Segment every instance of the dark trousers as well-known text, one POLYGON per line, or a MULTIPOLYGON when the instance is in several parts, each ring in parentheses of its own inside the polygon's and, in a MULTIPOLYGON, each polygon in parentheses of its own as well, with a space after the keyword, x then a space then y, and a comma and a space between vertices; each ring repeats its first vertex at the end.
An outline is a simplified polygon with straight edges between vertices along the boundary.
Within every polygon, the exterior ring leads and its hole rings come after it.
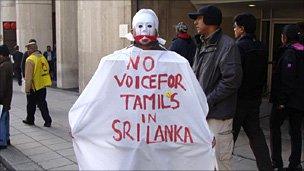
POLYGON ((238 104, 237 105, 237 111, 233 121, 233 127, 234 141, 236 141, 241 128, 242 126, 248 138, 250 145, 256 159, 257 165, 259 170, 262 171, 267 171, 272 170, 272 168, 270 156, 268 146, 267 146, 264 134, 260 126, 259 117, 259 109, 261 102, 253 101, 249 101, 239 100, 238 104))
POLYGON ((301 161, 301 156, 302 138, 301 127, 303 114, 304 112, 295 109, 289 108, 288 107, 284 109, 280 110, 277 109, 279 105, 275 104, 274 103, 272 110, 270 120, 270 132, 271 138, 270 136, 272 159, 273 163, 279 167, 283 167, 283 162, 281 154, 282 150, 281 137, 281 132, 280 128, 284 121, 287 116, 289 119, 289 132, 291 139, 291 154, 289 158, 289 167, 293 168, 299 165, 301 161))
POLYGON ((46 100, 46 88, 44 88, 37 91, 33 92, 32 92, 28 95, 27 96, 27 116, 26 120, 29 122, 34 123, 35 117, 34 119, 34 115, 36 110, 36 104, 40 110, 45 123, 51 123, 52 121, 51 117, 50 117, 48 108, 46 100))
POLYGON ((49 69, 49 74, 50 72, 52 79, 54 76, 54 62, 52 61, 48 61, 50 71, 49 69))
POLYGON ((21 85, 22 84, 22 80, 21 69, 20 67, 15 67, 14 70, 14 74, 18 81, 18 85, 21 85))

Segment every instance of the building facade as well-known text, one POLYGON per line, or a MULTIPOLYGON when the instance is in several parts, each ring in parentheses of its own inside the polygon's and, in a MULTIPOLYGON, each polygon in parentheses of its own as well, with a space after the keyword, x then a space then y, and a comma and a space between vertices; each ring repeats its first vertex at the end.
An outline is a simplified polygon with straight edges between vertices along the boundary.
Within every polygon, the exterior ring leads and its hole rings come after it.
POLYGON ((25 51, 25 45, 29 39, 33 38, 37 40, 39 48, 42 52, 46 50, 46 46, 49 45, 56 49, 57 59, 57 86, 60 88, 74 88, 78 87, 82 91, 94 73, 102 57, 126 46, 131 43, 121 36, 131 29, 131 20, 133 15, 141 8, 150 8, 154 10, 158 16, 160 21, 160 28, 159 30, 161 37, 167 40, 167 47, 171 44, 171 40, 175 35, 174 25, 181 21, 189 25, 189 33, 195 35, 195 30, 193 26, 193 21, 188 18, 187 13, 195 11, 202 5, 213 4, 221 9, 223 14, 223 20, 222 27, 224 32, 229 35, 233 36, 232 20, 235 15, 242 12, 250 12, 256 16, 258 20, 257 36, 267 45, 269 51, 268 88, 271 84, 272 62, 275 57, 275 52, 280 43, 280 30, 284 25, 298 22, 304 20, 304 2, 300 0, 278 0, 274 1, 268 0, 188 0, 106 0, 84 1, 26 0, 0 0, 0 19, 1 23, 0 34, 0 43, 6 43, 11 47, 15 44, 19 45, 21 51, 25 51))

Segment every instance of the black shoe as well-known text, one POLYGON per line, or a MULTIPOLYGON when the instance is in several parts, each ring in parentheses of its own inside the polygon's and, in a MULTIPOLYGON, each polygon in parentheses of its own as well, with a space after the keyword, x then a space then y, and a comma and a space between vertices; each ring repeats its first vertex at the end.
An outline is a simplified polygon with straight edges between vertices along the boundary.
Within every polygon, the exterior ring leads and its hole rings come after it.
POLYGON ((290 166, 290 164, 286 170, 289 171, 302 171, 302 167, 300 163, 299 165, 295 166, 290 166))
POLYGON ((0 149, 6 149, 8 147, 6 146, 0 146, 0 149))
POLYGON ((7 141, 7 146, 10 146, 11 144, 10 140, 7 141))
POLYGON ((272 167, 274 171, 282 171, 286 169, 283 169, 283 165, 278 165, 274 163, 273 163, 272 167))
POLYGON ((51 127, 51 123, 44 123, 44 127, 51 127))
POLYGON ((28 125, 34 125, 34 122, 30 122, 26 120, 23 120, 23 124, 24 123, 28 125))

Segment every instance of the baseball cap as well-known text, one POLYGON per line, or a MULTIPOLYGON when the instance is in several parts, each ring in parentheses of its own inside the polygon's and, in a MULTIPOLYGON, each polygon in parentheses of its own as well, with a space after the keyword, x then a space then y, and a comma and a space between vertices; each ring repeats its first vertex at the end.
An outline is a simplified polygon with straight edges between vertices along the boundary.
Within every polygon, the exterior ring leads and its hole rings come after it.
POLYGON ((34 39, 30 39, 27 45, 26 44, 26 48, 27 46, 36 44, 38 42, 34 39))
POLYGON ((204 16, 204 23, 207 25, 220 25, 222 21, 222 13, 220 9, 212 5, 207 5, 209 6, 204 6, 199 9, 198 10, 197 12, 189 13, 188 14, 189 18, 194 19, 194 20, 198 18, 198 16, 204 16))

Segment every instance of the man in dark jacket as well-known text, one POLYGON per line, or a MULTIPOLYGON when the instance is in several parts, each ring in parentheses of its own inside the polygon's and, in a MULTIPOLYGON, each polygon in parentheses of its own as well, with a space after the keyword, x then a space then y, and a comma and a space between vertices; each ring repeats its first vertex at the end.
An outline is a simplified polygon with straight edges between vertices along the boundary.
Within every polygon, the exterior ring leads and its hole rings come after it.
POLYGON ((188 14, 190 18, 195 20, 194 23, 198 33, 196 37, 198 47, 196 53, 193 66, 193 69, 207 97, 209 108, 209 112, 207 117, 207 121, 211 130, 215 134, 216 144, 215 149, 219 170, 231 170, 231 162, 233 146, 232 123, 233 118, 236 109, 237 91, 241 83, 242 72, 240 56, 238 49, 233 39, 223 34, 220 26, 222 19, 222 13, 216 6, 204 6, 195 13, 190 13, 188 14))
POLYGON ((53 50, 52 52, 51 46, 47 46, 47 50, 43 53, 43 55, 47 60, 49 64, 51 77, 54 78, 55 76, 54 77, 55 71, 54 72, 55 59, 55 55, 53 50))
POLYGON ((187 59, 190 65, 191 66, 192 66, 195 53, 196 49, 196 46, 190 35, 187 32, 188 28, 186 24, 182 22, 181 22, 176 25, 176 34, 177 32, 176 38, 173 39, 172 44, 169 48, 169 50, 174 51, 187 59))
POLYGON ((10 144, 9 135, 9 113, 12 97, 12 88, 13 70, 13 66, 9 57, 9 51, 7 46, 6 45, 2 45, 1 47, 0 45, 0 105, 2 109, 1 113, 0 124, 0 149, 4 149, 10 144))
POLYGON ((14 48, 15 52, 12 54, 14 62, 14 74, 18 81, 18 85, 21 86, 22 84, 21 66, 22 59, 23 57, 23 53, 19 51, 19 47, 17 44, 14 48))
POLYGON ((259 108, 261 103, 263 88, 266 82, 267 70, 267 51, 260 41, 256 40, 254 33, 256 29, 256 18, 252 14, 246 13, 238 14, 234 19, 234 30, 236 41, 240 51, 242 64, 243 74, 242 84, 238 92, 237 111, 233 121, 234 141, 236 141, 241 128, 242 126, 249 139, 250 146, 255 156, 258 167, 260 171, 267 171, 272 170, 271 162, 269 152, 263 132, 260 126, 259 117, 259 108))
POLYGON ((289 170, 302 170, 301 162, 302 144, 302 134, 301 132, 302 120, 304 113, 304 104, 303 106, 304 98, 304 45, 299 43, 299 28, 295 25, 288 25, 283 28, 281 40, 285 48, 285 50, 278 62, 273 78, 271 94, 271 99, 273 103, 270 120, 270 129, 271 155, 273 167, 281 169, 283 168, 283 163, 281 155, 282 148, 281 139, 281 133, 280 128, 287 116, 289 117, 290 128, 289 132, 291 137, 291 154, 289 158, 289 170))
POLYGON ((25 76, 25 65, 26 59, 27 59, 29 55, 28 51, 25 51, 23 55, 23 56, 21 64, 22 77, 24 78, 25 76))

